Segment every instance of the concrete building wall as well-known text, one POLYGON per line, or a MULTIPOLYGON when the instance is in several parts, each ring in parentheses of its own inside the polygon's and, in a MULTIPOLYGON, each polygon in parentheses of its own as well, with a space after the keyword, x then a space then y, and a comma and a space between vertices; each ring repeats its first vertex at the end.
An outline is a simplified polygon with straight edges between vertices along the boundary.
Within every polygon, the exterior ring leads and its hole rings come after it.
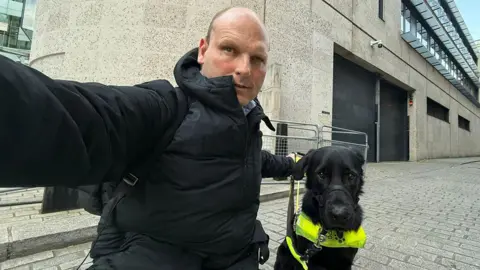
POLYGON ((411 160, 452 156, 480 155, 480 115, 480 111, 400 37, 400 1, 384 1, 385 22, 378 18, 378 0, 302 0, 293 2, 285 0, 177 0, 151 1, 142 0, 128 1, 107 0, 73 1, 43 0, 38 3, 36 25, 30 65, 51 76, 57 78, 117 84, 131 84, 159 78, 173 79, 172 68, 181 55, 198 44, 198 40, 205 34, 211 17, 219 10, 229 6, 242 5, 254 9, 264 20, 270 35, 271 45, 269 72, 260 97, 266 110, 273 118, 310 123, 331 125, 333 78, 333 56, 336 52, 372 71, 380 73, 385 78, 403 88, 413 92, 414 105, 409 107, 410 123, 410 156, 411 160), (427 116, 426 101, 427 96, 450 109, 450 124, 427 116), (457 112, 470 121, 471 133, 458 129, 457 112), (381 49, 370 47, 369 42, 373 39, 381 39, 385 46, 381 49))

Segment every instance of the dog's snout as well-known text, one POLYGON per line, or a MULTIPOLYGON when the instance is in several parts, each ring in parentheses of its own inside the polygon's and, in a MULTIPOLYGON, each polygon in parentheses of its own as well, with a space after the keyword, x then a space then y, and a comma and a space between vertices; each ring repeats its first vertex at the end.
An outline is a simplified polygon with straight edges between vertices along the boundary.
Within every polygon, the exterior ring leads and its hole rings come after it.
POLYGON ((340 222, 344 222, 349 219, 349 217, 350 215, 347 207, 343 205, 333 205, 331 211, 331 215, 334 220, 340 222))

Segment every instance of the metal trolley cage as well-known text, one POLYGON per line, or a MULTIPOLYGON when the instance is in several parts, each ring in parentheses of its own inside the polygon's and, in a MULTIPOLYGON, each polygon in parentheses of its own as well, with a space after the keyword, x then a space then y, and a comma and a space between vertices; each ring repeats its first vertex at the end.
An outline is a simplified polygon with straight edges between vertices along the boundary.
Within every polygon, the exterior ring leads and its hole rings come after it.
POLYGON ((318 148, 320 132, 318 125, 287 121, 271 120, 276 129, 276 133, 272 134, 264 133, 263 138, 263 149, 277 155, 287 155, 292 152, 298 152, 305 153, 312 149, 318 148))
POLYGON ((331 126, 323 125, 320 130, 321 137, 320 138, 319 147, 327 146, 332 145, 339 145, 355 149, 361 153, 362 153, 365 160, 365 167, 367 163, 368 151, 369 147, 368 142, 368 134, 366 133, 348 129, 331 126), (341 134, 343 138, 348 137, 353 138, 350 140, 337 140, 331 139, 334 134, 341 134), (360 141, 364 143, 355 142, 360 141))
MULTIPOLYGON (((368 151, 369 147, 368 142, 368 135, 364 132, 332 126, 279 120, 270 120, 276 129, 275 133, 269 131, 265 131, 263 137, 263 144, 262 149, 277 155, 287 155, 293 152, 302 153, 306 153, 310 150, 333 145, 339 145, 355 149, 363 154, 365 160, 364 169, 366 169, 368 151), (336 137, 341 137, 341 139, 331 139, 336 137)), ((275 184, 276 182, 264 181, 263 184, 275 184)), ((277 182, 277 183, 288 184, 285 182, 277 182)))

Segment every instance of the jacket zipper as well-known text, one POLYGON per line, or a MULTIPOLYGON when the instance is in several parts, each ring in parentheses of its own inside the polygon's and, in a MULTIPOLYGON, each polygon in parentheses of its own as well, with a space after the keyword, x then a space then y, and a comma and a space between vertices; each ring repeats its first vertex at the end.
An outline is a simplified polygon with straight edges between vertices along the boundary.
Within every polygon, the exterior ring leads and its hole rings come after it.
POLYGON ((243 191, 244 194, 243 198, 246 195, 247 191, 247 182, 248 176, 246 175, 248 171, 247 161, 248 157, 248 153, 249 135, 249 123, 246 115, 245 118, 246 128, 245 138, 244 157, 244 164, 243 168, 244 172, 243 191))
MULTIPOLYGON (((243 168, 244 172, 243 191, 243 196, 241 197, 245 197, 247 193, 247 186, 248 180, 250 176, 250 175, 245 174, 249 171, 247 170, 248 164, 247 165, 248 157, 248 147, 250 138, 250 134, 251 130, 249 121, 248 120, 247 115, 244 115, 244 117, 246 125, 246 138, 244 150, 244 164, 243 168)), ((250 121, 255 122, 256 122, 255 116, 252 116, 250 121)), ((250 112, 253 113, 255 112, 250 112)))

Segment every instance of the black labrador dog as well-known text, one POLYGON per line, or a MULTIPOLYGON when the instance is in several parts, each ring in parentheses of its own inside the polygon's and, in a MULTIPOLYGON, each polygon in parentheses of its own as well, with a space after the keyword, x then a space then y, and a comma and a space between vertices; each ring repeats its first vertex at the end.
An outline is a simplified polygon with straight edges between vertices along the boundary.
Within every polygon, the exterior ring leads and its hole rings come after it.
MULTIPOLYGON (((324 236, 333 233, 337 239, 346 239, 342 237, 349 232, 360 230, 364 233, 361 227, 363 216, 363 211, 359 204, 359 196, 363 193, 364 175, 363 166, 365 162, 363 155, 355 150, 340 146, 329 146, 314 150, 311 150, 299 160, 293 174, 294 179, 301 180, 306 173, 306 192, 303 197, 301 209, 304 218, 306 215, 312 224, 320 224, 323 229, 319 229, 324 236)), ((358 248, 351 245, 344 247, 323 246, 319 241, 315 246, 310 236, 310 241, 300 233, 301 229, 297 226, 299 218, 298 214, 294 219, 288 221, 295 230, 292 234, 293 244, 297 252, 296 255, 304 256, 302 260, 309 270, 320 269, 337 270, 351 269, 358 248)), ((285 239, 278 249, 276 261, 274 266, 274 270, 300 270, 307 269, 293 255, 285 239)))

